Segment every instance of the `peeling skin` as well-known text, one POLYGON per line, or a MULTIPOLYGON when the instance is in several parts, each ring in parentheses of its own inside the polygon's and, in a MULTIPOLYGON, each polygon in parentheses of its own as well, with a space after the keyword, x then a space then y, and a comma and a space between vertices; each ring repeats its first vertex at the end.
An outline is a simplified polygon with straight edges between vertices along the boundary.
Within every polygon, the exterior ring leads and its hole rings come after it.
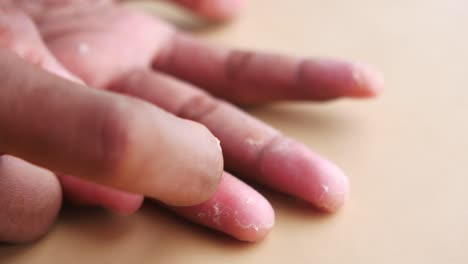
POLYGON ((221 226, 221 216, 223 212, 224 211, 220 209, 218 203, 215 203, 213 206, 213 221, 216 225, 221 226))
POLYGON ((239 214, 238 211, 235 211, 234 214, 234 221, 236 224, 238 226, 243 229, 248 230, 253 230, 258 233, 271 228, 274 224, 275 223, 270 223, 263 225, 256 224, 254 223, 250 223, 246 224, 239 220, 238 215, 239 214))
POLYGON ((270 149, 271 153, 275 153, 285 155, 290 153, 291 151, 291 143, 293 143, 289 140, 281 140, 283 141, 279 141, 279 143, 275 144, 273 148, 270 149))
POLYGON ((327 204, 324 202, 328 199, 330 188, 326 185, 323 184, 320 186, 321 190, 319 196, 318 201, 323 204, 327 204))
POLYGON ((343 201, 342 202, 343 193, 337 193, 333 194, 328 194, 328 195, 327 199, 323 199, 322 201, 323 201, 321 205, 320 204, 320 208, 326 211, 331 212, 336 211, 336 209, 342 205, 343 201))
POLYGON ((329 187, 325 185, 321 185, 321 187, 324 193, 328 193, 329 191, 329 187))
POLYGON ((258 179, 268 185, 280 191, 302 198, 324 211, 331 212, 335 211, 343 204, 346 199, 349 187, 349 184, 345 175, 336 165, 312 152, 304 145, 285 138, 278 138, 270 144, 267 149, 263 152, 260 169, 262 178, 258 179))
POLYGON ((80 42, 78 46, 78 50, 80 55, 84 55, 88 53, 89 53, 89 45, 86 43, 84 42, 80 42))
POLYGON ((186 207, 171 207, 174 211, 198 223, 231 235, 240 240, 245 241, 257 241, 265 237, 274 225, 275 218, 273 209, 266 199, 253 189, 241 181, 229 174, 225 173, 222 178, 217 191, 213 197, 204 203, 198 205, 186 207))
MULTIPOLYGON (((232 219, 236 225, 243 229, 247 230, 249 229, 254 230, 257 232, 270 228, 273 224, 260 225, 253 223, 245 223, 239 219, 239 211, 236 210, 232 215, 228 212, 230 209, 222 208, 218 202, 215 202, 212 207, 212 211, 207 213, 203 212, 198 213, 197 216, 201 219, 205 219, 206 217, 211 218, 212 221, 216 226, 221 227, 223 226, 224 219, 232 219)), ((253 200, 253 197, 248 197, 245 202, 245 204, 252 204, 253 200)))
POLYGON ((244 229, 253 229, 257 232, 261 231, 260 230, 260 227, 254 224, 250 224, 246 225, 241 223, 239 220, 240 219, 235 218, 235 221, 238 226, 244 229))
POLYGON ((206 216, 206 214, 204 213, 199 213, 196 215, 200 218, 205 218, 206 216))
POLYGON ((244 155, 250 159, 255 160, 256 158, 262 150, 266 143, 265 139, 250 136, 246 136, 239 140, 241 140, 243 147, 242 147, 245 151, 244 155))
POLYGON ((238 211, 235 211, 234 216, 234 220, 236 224, 240 227, 244 229, 253 229, 257 232, 261 231, 260 230, 260 227, 257 225, 252 223, 248 224, 243 223, 238 219, 237 214, 238 216, 238 211))
POLYGON ((252 138, 247 138, 245 141, 246 144, 250 146, 259 147, 263 146, 264 144, 264 140, 260 140, 252 138))
POLYGON ((219 149, 220 152, 222 152, 221 141, 217 138, 215 136, 215 140, 216 139, 218 144, 217 145, 219 149))
POLYGON ((319 186, 321 187, 321 191, 319 196, 318 201, 320 205, 319 207, 324 210, 327 211, 335 211, 337 207, 341 206, 343 202, 343 196, 346 196, 346 193, 340 192, 333 192, 333 191, 329 186, 321 184, 323 185, 319 186))

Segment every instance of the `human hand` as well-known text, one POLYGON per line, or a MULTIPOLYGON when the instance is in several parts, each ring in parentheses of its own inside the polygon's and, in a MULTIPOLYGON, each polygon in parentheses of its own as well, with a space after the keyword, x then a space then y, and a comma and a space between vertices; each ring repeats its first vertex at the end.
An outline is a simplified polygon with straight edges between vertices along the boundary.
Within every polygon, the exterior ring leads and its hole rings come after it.
MULTIPOLYGON (((184 120, 189 119, 204 124, 221 142, 226 169, 238 176, 267 185, 277 190, 303 199, 322 210, 333 211, 342 205, 347 196, 348 180, 337 167, 293 140, 286 138, 276 130, 246 114, 224 100, 239 104, 252 104, 283 100, 325 100, 343 97, 372 97, 381 89, 381 78, 375 71, 361 64, 317 59, 300 59, 277 55, 229 50, 204 43, 176 30, 165 22, 107 1, 43 1, 32 4, 28 1, 9 1, 0 18, 0 45, 19 55, 25 60, 69 81, 48 74, 28 65, 6 50, 0 52, 1 76, 6 84, 0 93, 0 142, 0 150, 12 156, 2 155, 0 166, 0 199, 2 219, 13 219, 7 223, 0 222, 0 240, 15 241, 29 240, 43 233, 54 219, 61 200, 60 188, 52 172, 58 172, 66 197, 75 202, 102 206, 116 212, 127 214, 134 212, 140 207, 144 195, 161 201, 179 214, 193 221, 229 234, 241 240, 254 241, 263 238, 273 226, 274 214, 269 202, 249 186, 227 173, 221 174, 223 162, 216 140, 204 127, 184 120), (28 201, 20 209, 13 205, 20 199, 28 201), (31 219, 41 219, 42 225, 31 225, 31 219), (28 14, 32 20, 17 10, 12 12, 12 5, 28 14), (40 169, 23 160, 28 161, 50 170, 40 169), (81 83, 100 89, 87 89, 81 83)), ((178 1, 212 18, 219 19, 232 15, 237 8, 216 8, 216 0, 178 1)))

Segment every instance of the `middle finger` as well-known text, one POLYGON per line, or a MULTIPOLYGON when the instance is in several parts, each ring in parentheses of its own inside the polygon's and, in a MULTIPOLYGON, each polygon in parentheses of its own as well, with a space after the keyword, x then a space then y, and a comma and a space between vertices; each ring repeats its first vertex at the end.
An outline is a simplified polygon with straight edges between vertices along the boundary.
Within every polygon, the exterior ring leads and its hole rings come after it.
POLYGON ((335 165, 309 150, 303 145, 284 136, 278 131, 264 123, 248 115, 230 104, 216 99, 190 84, 185 83, 169 76, 149 70, 135 70, 113 83, 110 88, 115 91, 139 97, 181 117, 199 122, 209 128, 213 134, 221 140, 227 169, 238 174, 271 187, 279 191, 304 199, 320 209, 327 211, 334 211, 340 207, 346 199, 348 190, 348 181, 345 175, 335 165))

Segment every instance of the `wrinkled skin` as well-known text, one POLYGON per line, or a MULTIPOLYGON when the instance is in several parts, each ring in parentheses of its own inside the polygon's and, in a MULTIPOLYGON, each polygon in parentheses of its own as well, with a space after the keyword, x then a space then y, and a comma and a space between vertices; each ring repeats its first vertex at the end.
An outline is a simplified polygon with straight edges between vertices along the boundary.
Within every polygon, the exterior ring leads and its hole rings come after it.
MULTIPOLYGON (((230 50, 204 43, 180 32, 165 22, 139 11, 126 8, 112 1, 60 0, 37 1, 0 1, 0 47, 18 55, 25 61, 71 82, 78 84, 76 89, 85 89, 82 84, 111 93, 124 94, 150 103, 152 107, 164 110, 181 118, 196 121, 209 129, 221 142, 225 168, 236 176, 246 178, 307 201, 321 210, 333 212, 345 202, 348 191, 347 177, 334 165, 293 140, 285 137, 278 131, 244 113, 227 101, 237 104, 251 104, 285 100, 325 100, 343 97, 365 98, 375 96, 381 90, 382 80, 378 73, 363 64, 320 59, 303 59, 271 54, 230 50)), ((0 162, 0 241, 19 242, 34 240, 46 233, 54 221, 61 204, 62 194, 76 204, 101 206, 119 214, 130 214, 138 210, 145 196, 163 201, 177 213, 193 221, 228 234, 240 240, 255 241, 263 238, 274 225, 274 212, 267 200, 253 189, 227 172, 221 173, 212 185, 218 188, 198 202, 184 203, 179 196, 185 189, 158 196, 167 186, 155 192, 133 188, 131 181, 122 185, 96 180, 97 176, 86 176, 87 170, 57 169, 48 160, 2 155, 0 162), (25 161, 27 160, 51 170, 42 169, 25 161)), ((209 19, 222 20, 235 15, 244 1, 224 1, 228 6, 218 5, 216 0, 194 1, 178 1, 178 3, 209 19)), ((175 158, 189 151, 182 149, 172 157, 167 150, 154 156, 175 158)), ((207 144, 195 142, 192 148, 216 150, 207 144)), ((145 134, 144 138, 149 140, 152 134, 145 134)), ((210 171, 217 171, 218 162, 210 171)))

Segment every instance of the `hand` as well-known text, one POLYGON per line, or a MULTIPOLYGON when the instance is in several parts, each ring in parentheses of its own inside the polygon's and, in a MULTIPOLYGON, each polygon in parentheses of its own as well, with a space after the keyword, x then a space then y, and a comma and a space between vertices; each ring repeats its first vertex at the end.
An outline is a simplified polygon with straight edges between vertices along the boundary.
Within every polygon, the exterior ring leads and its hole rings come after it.
MULTIPOLYGON (((60 206, 61 192, 56 176, 60 179, 65 196, 76 203, 102 206, 117 213, 130 214, 140 207, 144 196, 161 201, 177 213, 195 222, 229 234, 241 240, 255 241, 264 237, 274 225, 274 212, 267 200, 253 189, 227 172, 222 172, 223 166, 234 175, 258 182, 274 189, 300 198, 325 211, 333 212, 344 203, 348 190, 348 180, 336 166, 269 126, 243 112, 228 102, 239 104, 253 104, 284 100, 326 100, 343 97, 365 98, 375 96, 382 87, 382 79, 377 72, 362 64, 322 59, 303 59, 271 54, 232 50, 207 44, 175 29, 171 26, 139 11, 129 9, 110 1, 44 1, 2 1, 6 7, 0 10, 0 78, 4 84, 0 94, 0 151, 7 154, 0 157, 0 240, 17 242, 34 239, 43 234, 54 220, 60 206), (216 138, 221 141, 222 153, 216 138)), ((242 1, 190 0, 175 1, 211 19, 225 19, 235 14, 242 1), (228 8, 217 3, 233 3, 228 8)))

